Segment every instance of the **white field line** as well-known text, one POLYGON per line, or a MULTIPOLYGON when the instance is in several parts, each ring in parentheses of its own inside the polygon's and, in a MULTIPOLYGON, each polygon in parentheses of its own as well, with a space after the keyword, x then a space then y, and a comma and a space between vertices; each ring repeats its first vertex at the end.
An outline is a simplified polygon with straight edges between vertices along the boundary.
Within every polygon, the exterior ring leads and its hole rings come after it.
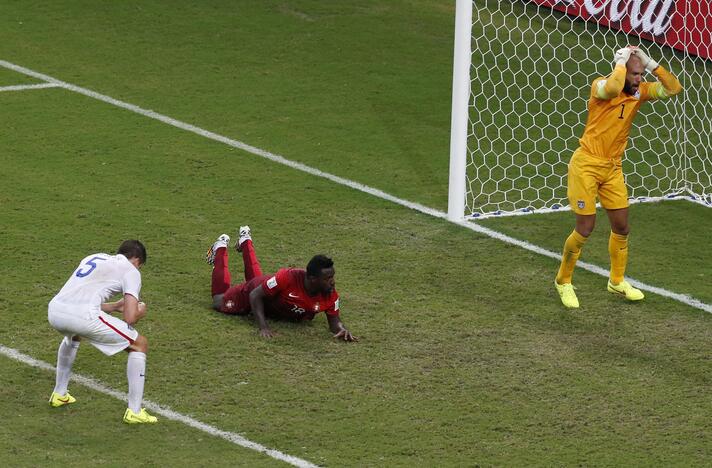
MULTIPOLYGON (((179 413, 167 407, 145 400, 143 404, 148 409, 168 419, 180 422, 184 424, 214 436, 222 438, 234 444, 263 453, 273 458, 301 468, 310 468, 318 466, 305 460, 285 454, 279 451, 267 448, 257 443, 251 441, 235 433, 224 431, 179 413)), ((91 378, 73 373, 71 380, 91 389, 126 402, 128 397, 126 393, 117 391, 91 378)), ((0 353, 10 358, 28 365, 55 373, 56 368, 48 363, 33 358, 14 349, 0 345, 0 353)))
MULTIPOLYGON (((547 250, 525 241, 519 240, 499 232, 468 221, 449 221, 446 213, 423 205, 399 198, 374 188, 287 159, 281 156, 171 118, 161 114, 68 83, 63 82, 54 78, 5 61, 0 60, 0 66, 51 83, 56 84, 66 89, 131 111, 144 116, 161 121, 170 125, 225 144, 278 163, 334 182, 437 218, 443 219, 484 235, 560 261, 560 253, 547 250)), ((669 298, 712 314, 712 305, 704 303, 688 295, 677 293, 629 278, 629 282, 637 288, 669 298)), ((579 261, 576 266, 607 278, 609 271, 589 263, 579 261)))
MULTIPOLYGON (((628 198, 629 204, 652 203, 656 203, 668 201, 684 200, 700 204, 707 207, 712 207, 712 195, 699 196, 697 195, 686 195, 678 193, 673 193, 667 195, 655 197, 644 197, 628 198)), ((556 208, 543 208, 528 210, 524 209, 512 212, 505 212, 501 213, 493 212, 477 215, 466 216, 466 220, 477 221, 492 218, 500 218, 512 216, 528 216, 541 214, 556 213, 566 211, 571 211, 570 206, 567 205, 556 208)), ((600 202, 596 203, 596 208, 601 208, 600 202)))
POLYGON ((7 91, 21 91, 26 90, 39 89, 59 87, 60 85, 53 83, 40 83, 42 84, 18 85, 0 87, 0 92, 7 91))

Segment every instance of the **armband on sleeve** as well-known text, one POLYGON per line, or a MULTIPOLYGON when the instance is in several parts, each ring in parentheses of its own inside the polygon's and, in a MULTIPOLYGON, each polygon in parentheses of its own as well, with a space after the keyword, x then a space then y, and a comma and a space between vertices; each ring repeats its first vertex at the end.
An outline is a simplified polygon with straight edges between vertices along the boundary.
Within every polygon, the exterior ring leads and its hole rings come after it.
POLYGON ((613 73, 606 78, 600 80, 595 82, 594 97, 604 100, 609 100, 619 95, 623 89, 625 83, 626 67, 620 65, 615 67, 613 73))
POLYGON ((672 96, 667 92, 665 88, 662 84, 658 82, 653 84, 650 89, 650 95, 651 99, 659 100, 666 99, 672 96))
POLYGON ((599 99, 606 99, 605 87, 607 80, 603 79, 604 80, 601 80, 596 83, 595 96, 599 99))

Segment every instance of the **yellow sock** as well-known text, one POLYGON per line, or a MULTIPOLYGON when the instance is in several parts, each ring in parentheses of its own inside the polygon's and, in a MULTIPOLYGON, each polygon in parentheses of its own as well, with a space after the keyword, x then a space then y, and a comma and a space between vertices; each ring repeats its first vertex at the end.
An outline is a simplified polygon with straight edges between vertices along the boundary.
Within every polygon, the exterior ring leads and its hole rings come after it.
POLYGON ((562 284, 571 283, 574 269, 581 252, 583 246, 587 240, 587 237, 582 236, 575 229, 568 237, 565 242, 563 252, 561 264, 556 278, 557 284, 562 284))
POLYGON ((609 250, 611 264, 610 275, 610 282, 616 285, 623 281, 628 257, 628 236, 617 234, 611 231, 608 248, 609 250))

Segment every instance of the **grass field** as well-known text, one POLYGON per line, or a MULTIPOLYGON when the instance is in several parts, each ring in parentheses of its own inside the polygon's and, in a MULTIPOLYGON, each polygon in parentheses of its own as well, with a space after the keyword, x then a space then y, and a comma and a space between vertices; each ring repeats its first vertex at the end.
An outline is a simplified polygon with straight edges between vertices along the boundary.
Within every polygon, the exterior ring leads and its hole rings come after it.
MULTIPOLYGON (((197 420, 320 466, 708 465, 712 453, 709 397, 712 315, 652 292, 639 304, 627 304, 605 292, 605 278, 582 269, 575 277, 583 307, 574 313, 563 309, 552 287, 557 261, 390 202, 62 88, 0 92, 0 237, 5 245, 0 293, 0 344, 54 365, 59 336, 46 322, 46 306, 84 254, 115 250, 122 238, 139 238, 149 247, 142 292, 150 313, 137 327, 150 341, 145 398, 197 420), (201 257, 217 235, 250 223, 264 270, 304 265, 316 251, 334 257, 345 324, 362 340, 355 344, 332 342, 323 315, 306 325, 272 323, 279 337, 265 342, 250 319, 222 316, 210 310, 209 269, 201 257)), ((300 0, 251 2, 0 2, 0 58, 403 198, 439 210, 446 209, 453 3, 435 0, 343 3, 300 0)), ((154 427, 129 427, 120 423, 125 403, 75 383, 70 386, 78 404, 53 410, 46 403, 55 378, 52 373, 0 356, 4 398, 0 400, 0 463, 4 466, 281 466, 280 461, 163 417, 154 427)), ((632 206, 631 278, 712 304, 711 255, 706 247, 712 211, 688 202, 632 206)), ((482 225, 556 252, 573 225, 570 213, 487 220, 482 225)), ((84 343, 73 370, 126 392, 125 356, 108 359, 84 343)), ((607 223, 602 216, 582 259, 607 268, 607 223)), ((41 82, 0 66, 0 87, 41 82)), ((232 256, 233 277, 241 276, 240 261, 232 256)))

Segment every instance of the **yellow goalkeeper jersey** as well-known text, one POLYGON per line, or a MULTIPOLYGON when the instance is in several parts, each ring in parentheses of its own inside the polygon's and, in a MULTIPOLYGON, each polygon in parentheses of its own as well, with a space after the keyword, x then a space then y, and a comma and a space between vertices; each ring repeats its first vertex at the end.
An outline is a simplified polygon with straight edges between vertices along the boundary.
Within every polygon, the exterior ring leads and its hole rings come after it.
POLYGON ((637 91, 634 95, 628 95, 622 91, 625 82, 626 72, 626 66, 618 65, 610 76, 597 78, 592 84, 588 106, 588 117, 583 135, 580 140, 580 148, 588 154, 605 159, 620 159, 626 148, 632 122, 640 107, 641 103, 648 100, 663 99, 679 93, 682 89, 678 79, 660 65, 654 72, 660 81, 650 82, 641 82, 637 91))

